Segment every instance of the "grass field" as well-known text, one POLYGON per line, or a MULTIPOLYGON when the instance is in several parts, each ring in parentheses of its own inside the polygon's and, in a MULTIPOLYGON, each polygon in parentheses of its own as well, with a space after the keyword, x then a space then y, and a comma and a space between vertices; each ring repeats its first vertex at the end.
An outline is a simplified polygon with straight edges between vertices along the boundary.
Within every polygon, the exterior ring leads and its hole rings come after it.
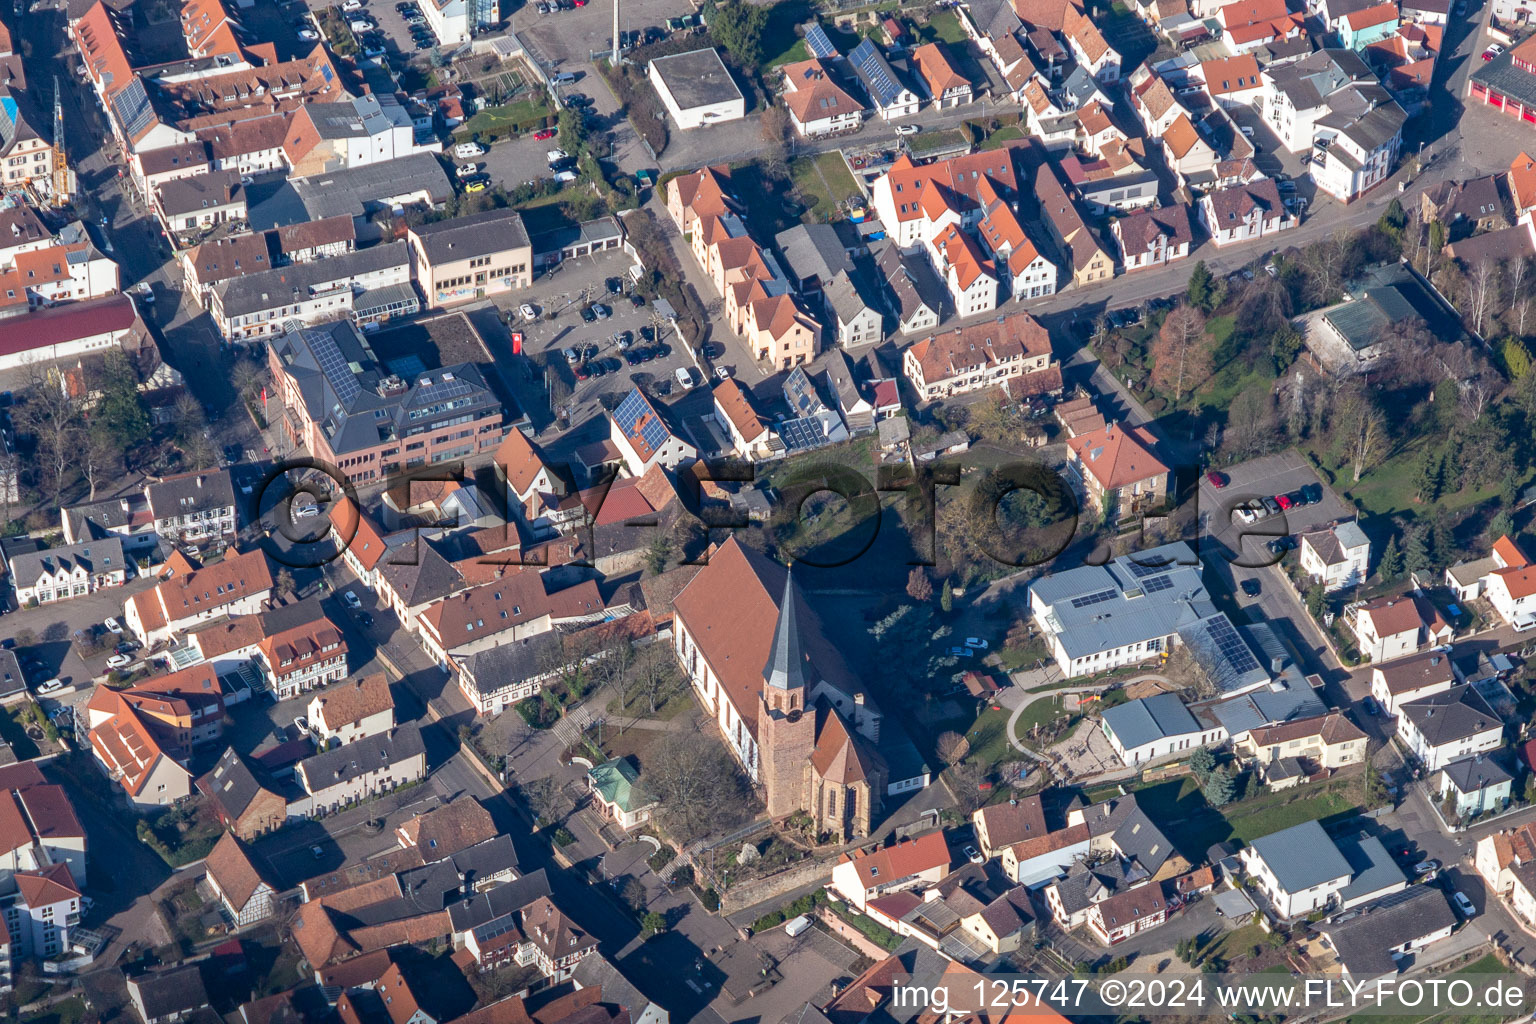
POLYGON ((507 132, 515 125, 525 125, 549 114, 548 107, 541 95, 535 98, 524 99, 500 106, 487 108, 477 113, 467 121, 455 132, 456 136, 468 137, 476 133, 494 133, 499 134, 507 132))
POLYGON ((1207 804, 1193 776, 1183 776, 1135 789, 1138 802, 1186 856, 1202 855, 1211 845, 1234 837, 1247 841, 1308 821, 1327 819, 1354 813, 1363 803, 1364 775, 1330 783, 1277 793, 1266 793, 1216 809, 1207 804))
POLYGON ((963 46, 968 39, 955 11, 951 10, 943 10, 934 14, 925 25, 918 28, 917 34, 924 43, 936 41, 963 46))
POLYGON ((790 163, 789 170, 796 189, 809 208, 810 215, 817 221, 828 222, 837 215, 838 202, 857 194, 857 185, 840 154, 835 151, 817 155, 798 158, 790 163))
POLYGON ((1017 125, 1007 125, 992 133, 979 148, 983 150, 990 150, 1000 148, 1011 142, 1026 138, 1026 134, 1023 128, 1017 125))
POLYGON ((809 59, 810 55, 803 38, 798 38, 784 50, 772 58, 766 61, 764 65, 765 70, 776 68, 785 64, 809 59))

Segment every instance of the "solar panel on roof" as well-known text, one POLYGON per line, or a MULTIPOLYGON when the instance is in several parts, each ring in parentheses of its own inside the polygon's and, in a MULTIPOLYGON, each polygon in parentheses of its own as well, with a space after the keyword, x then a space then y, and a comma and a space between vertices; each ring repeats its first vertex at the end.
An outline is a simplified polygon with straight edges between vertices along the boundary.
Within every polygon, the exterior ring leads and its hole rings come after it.
POLYGON ((662 448, 669 436, 669 431, 637 387, 620 404, 613 412, 614 421, 625 435, 631 437, 638 435, 653 451, 662 448))
POLYGON ((125 134, 131 138, 136 136, 147 127, 154 116, 154 111, 142 80, 136 75, 112 101, 120 121, 124 126, 125 134))
POLYGON ((877 102, 884 106, 894 103, 901 93, 901 87, 891 74, 888 66, 870 38, 866 37, 849 55, 849 59, 862 73, 877 102))
POLYGON ((1114 588, 1074 598, 1071 602, 1072 608, 1081 608, 1100 603, 1113 599, 1118 593, 1114 588))
POLYGON ((1219 616, 1208 621, 1207 630, 1216 644, 1221 656, 1237 675, 1258 669, 1259 665, 1251 650, 1224 616, 1219 616))
POLYGON ((360 394, 361 388, 330 332, 321 330, 304 332, 312 352, 321 370, 342 404, 348 404, 360 394))
POLYGON ((807 417, 782 422, 778 432, 787 450, 792 453, 821 447, 827 443, 825 431, 820 421, 814 417, 807 417))
POLYGON ((837 56, 838 50, 818 21, 808 28, 805 37, 807 48, 813 57, 822 58, 837 56))
POLYGON ((1145 580, 1142 585, 1144 593, 1149 594, 1155 593, 1170 589, 1173 585, 1171 578, 1167 575, 1159 575, 1161 576, 1150 577, 1145 580))
POLYGON ((1173 558, 1165 558, 1155 562, 1142 562, 1132 556, 1122 560, 1134 578, 1141 579, 1166 572, 1176 564, 1173 558))

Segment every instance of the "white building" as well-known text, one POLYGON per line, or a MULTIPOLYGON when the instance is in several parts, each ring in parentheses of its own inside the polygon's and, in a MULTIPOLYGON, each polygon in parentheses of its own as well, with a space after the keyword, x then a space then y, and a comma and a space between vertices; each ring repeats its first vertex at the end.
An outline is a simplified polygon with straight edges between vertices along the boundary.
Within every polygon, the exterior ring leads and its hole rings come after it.
POLYGON ((1243 867, 1280 917, 1288 921, 1326 907, 1349 885, 1355 871, 1317 821, 1308 822, 1256 839, 1239 853, 1243 867))
POLYGON ((425 751, 419 729, 414 723, 407 723, 388 733, 371 736, 363 740, 318 753, 299 762, 295 769, 297 779, 309 795, 308 809, 311 816, 322 816, 362 800, 388 792, 402 785, 422 780, 426 775, 425 751))
POLYGON ((330 688, 314 696, 309 703, 307 718, 311 731, 322 747, 329 746, 333 740, 342 744, 351 743, 388 732, 395 727, 394 703, 387 677, 382 673, 374 673, 330 688))
POLYGON ((1496 749, 1503 744, 1503 722, 1473 686, 1463 684, 1432 695, 1401 704, 1398 731, 1399 740, 1422 764, 1426 772, 1439 771, 1454 762, 1496 749))
POLYGON ((1461 681, 1449 652, 1429 651, 1420 654, 1380 664, 1373 668, 1371 679, 1371 695, 1390 717, 1397 715, 1402 704, 1447 691, 1461 681))
POLYGON ((1285 207, 1276 182, 1267 178, 1261 178, 1250 182, 1208 192, 1200 199, 1197 206, 1198 218, 1216 246, 1221 246, 1258 239, 1296 226, 1298 221, 1285 207))
POLYGON ((1322 583, 1327 591, 1360 585, 1367 577, 1371 543, 1355 521, 1346 521, 1328 529, 1301 535, 1299 547, 1301 569, 1313 579, 1322 583))
POLYGON ((444 47, 456 47, 469 40, 477 33, 495 25, 498 19, 498 7, 494 0, 426 0, 420 6, 429 26, 444 47))
POLYGON ((745 117, 745 99, 714 48, 702 49, 656 58, 647 67, 648 78, 678 127, 685 130, 745 117))
POLYGON ((34 604, 46 604, 94 593, 99 590, 123 585, 127 578, 127 562, 120 538, 113 537, 40 551, 19 553, 10 558, 8 565, 18 604, 25 608, 34 604))

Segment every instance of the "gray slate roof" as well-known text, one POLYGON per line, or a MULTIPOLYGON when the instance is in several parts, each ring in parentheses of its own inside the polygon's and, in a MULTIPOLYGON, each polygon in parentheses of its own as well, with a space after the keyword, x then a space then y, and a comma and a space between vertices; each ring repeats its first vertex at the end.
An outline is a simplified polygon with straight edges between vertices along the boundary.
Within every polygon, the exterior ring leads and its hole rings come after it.
POLYGON ((1177 694, 1167 693, 1132 701, 1103 711, 1103 720, 1125 748, 1138 747, 1168 736, 1199 732, 1200 728, 1193 715, 1187 710, 1177 694))
POLYGON ((316 789, 326 788, 366 774, 383 766, 398 764, 425 752, 419 727, 414 723, 406 723, 385 734, 378 734, 316 754, 298 763, 305 776, 316 789))
POLYGON ((799 281, 817 279, 824 288, 839 271, 847 271, 852 266, 842 242, 836 231, 830 224, 798 224, 775 236, 775 241, 782 255, 785 269, 799 281))
POLYGON ((1251 845, 1284 889, 1290 893, 1297 893, 1330 880, 1354 875, 1351 866, 1317 821, 1313 820, 1255 839, 1251 845))
MULTIPOLYGON (((464 886, 474 887, 478 882, 509 871, 516 872, 518 858, 510 836, 503 833, 426 865, 399 872, 400 892, 423 913, 430 913, 464 904, 464 886)), ((366 739, 349 744, 354 747, 368 744, 366 739)))
POLYGON ((506 915, 520 910, 538 898, 551 896, 551 889, 544 869, 540 868, 533 872, 474 895, 472 899, 459 901, 448 908, 450 920, 455 934, 479 927, 506 915))
POLYGON ((1359 915, 1336 924, 1321 923, 1317 929, 1325 934, 1349 974, 1358 977, 1373 977, 1397 970, 1389 950, 1453 926, 1457 919, 1442 889, 1430 885, 1416 885, 1386 896, 1363 907, 1359 915))
POLYGON ((740 91, 715 49, 707 47, 687 52, 658 58, 651 61, 648 73, 660 77, 680 109, 685 110, 742 97, 740 91))
POLYGON ((200 786, 223 810, 232 820, 242 816, 255 798, 264 788, 246 764, 232 748, 228 748, 208 774, 199 780, 200 786))
POLYGON ((442 203, 453 194, 452 185, 437 156, 431 153, 417 153, 403 158, 291 180, 292 190, 311 220, 334 216, 363 216, 370 207, 397 197, 417 192, 427 192, 434 204, 442 203))
POLYGON ((235 504, 234 489, 228 470, 220 469, 178 475, 147 484, 145 489, 146 499, 153 515, 158 519, 198 512, 232 508, 235 504))
POLYGON ((1407 881, 1406 877, 1377 837, 1362 834, 1353 838, 1342 838, 1335 844, 1355 874, 1352 880, 1340 893, 1341 899, 1346 903, 1407 881))
POLYGON ((152 1019, 202 1008, 210 1005, 198 964, 192 963, 130 977, 129 984, 138 990, 140 1003, 145 1014, 152 1019))
POLYGON ((1481 62, 1482 66, 1474 70, 1471 76, 1472 81, 1505 96, 1518 100, 1527 108, 1536 107, 1536 77, 1514 66, 1512 53, 1506 52, 1487 62, 1481 62))
POLYGON ((1473 686, 1462 684, 1440 693, 1401 705, 1400 713, 1412 723, 1426 742, 1436 747, 1477 735, 1503 723, 1486 700, 1473 686))
POLYGON ((14 555, 9 562, 13 583, 18 587, 32 587, 44 573, 54 573, 62 568, 71 572, 80 567, 91 574, 115 572, 125 568, 125 559, 121 539, 113 536, 108 538, 84 541, 76 544, 32 552, 25 552, 14 555))
POLYGON ((1480 755, 1459 760, 1446 766, 1443 771, 1461 793, 1468 794, 1514 781, 1512 775, 1497 759, 1480 755))
POLYGON ((405 239, 307 262, 293 264, 219 282, 213 290, 221 298, 224 315, 231 317, 255 313, 294 303, 365 274, 377 273, 393 267, 408 268, 410 261, 409 245, 405 239))
POLYGON ((530 247, 531 243, 520 212, 509 209, 498 209, 421 226, 414 230, 428 259, 434 263, 453 262, 506 251, 518 247, 530 247))

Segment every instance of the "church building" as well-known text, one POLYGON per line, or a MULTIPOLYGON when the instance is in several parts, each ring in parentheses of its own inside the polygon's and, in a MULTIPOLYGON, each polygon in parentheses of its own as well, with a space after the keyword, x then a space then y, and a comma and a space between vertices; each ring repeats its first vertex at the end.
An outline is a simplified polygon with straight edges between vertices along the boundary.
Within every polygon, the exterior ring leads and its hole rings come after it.
POLYGON ((674 601, 674 649, 686 676, 749 777, 761 788, 770 817, 781 818, 803 811, 812 815, 819 831, 838 843, 869 834, 892 796, 924 787, 929 780, 928 770, 898 726, 882 722, 882 715, 807 606, 791 572, 733 538, 720 547, 674 601))

